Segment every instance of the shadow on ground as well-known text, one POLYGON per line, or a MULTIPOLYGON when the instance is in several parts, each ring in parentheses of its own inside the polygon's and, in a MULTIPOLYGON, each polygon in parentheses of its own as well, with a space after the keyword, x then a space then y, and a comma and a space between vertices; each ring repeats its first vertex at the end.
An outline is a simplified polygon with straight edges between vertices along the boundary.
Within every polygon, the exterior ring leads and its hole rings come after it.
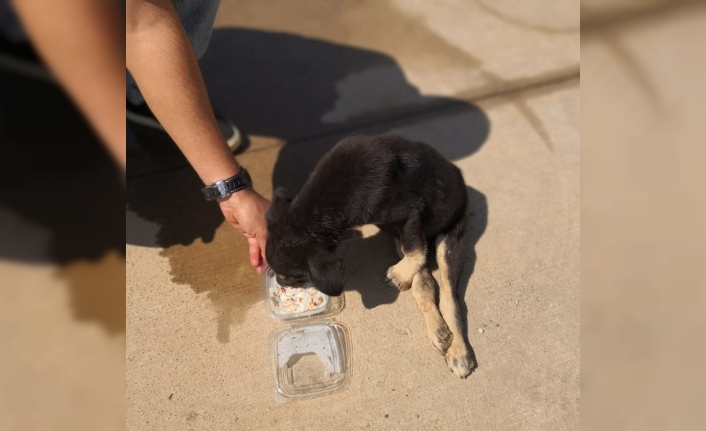
POLYGON ((458 290, 458 295, 464 330, 464 341, 469 348, 473 359, 477 367, 479 366, 477 358, 469 340, 468 333, 468 309, 465 300, 466 292, 470 285, 470 280, 475 268, 477 257, 475 249, 476 245, 485 231, 488 223, 488 205, 486 196, 482 193, 467 185, 467 191, 469 199, 469 220, 464 239, 466 247, 466 261, 459 285, 458 290))
MULTIPOLYGON (((340 138, 351 133, 377 134, 399 129, 406 138, 423 140, 436 148, 449 160, 457 160, 476 152, 488 136, 490 125, 484 112, 472 104, 456 99, 421 95, 406 79, 395 59, 382 53, 288 34, 231 28, 214 30, 208 53, 202 60, 202 68, 214 104, 219 111, 236 122, 245 134, 278 139, 286 143, 280 150, 244 155, 248 157, 271 157, 272 177, 259 179, 295 191, 299 190, 318 161, 340 138), (463 116, 463 121, 455 121, 452 130, 429 130, 423 126, 436 119, 440 120, 451 114, 463 116)), ((256 274, 249 268, 246 244, 230 226, 226 226, 216 205, 202 200, 199 190, 202 186, 197 176, 189 169, 176 169, 187 164, 167 137, 135 127, 139 145, 128 150, 128 179, 127 196, 128 218, 127 243, 164 248, 162 254, 169 259, 174 282, 188 285, 198 293, 207 293, 219 315, 218 337, 221 342, 229 342, 228 328, 242 319, 246 310, 259 300, 256 274), (214 275, 214 267, 226 272, 229 276, 214 275), (249 278, 238 283, 233 282, 234 277, 249 278)), ((350 255, 348 267, 349 288, 360 291, 364 305, 368 308, 395 301, 398 293, 382 284, 384 271, 397 259, 392 240, 381 234, 344 247, 350 255), (379 280, 370 279, 380 272, 379 280)), ((250 169, 257 182, 258 173, 250 169)))
POLYGON ((0 259, 26 263, 57 264, 57 277, 67 283, 71 292, 71 305, 74 317, 79 320, 97 321, 110 334, 125 332, 125 261, 123 208, 125 196, 120 172, 86 123, 63 92, 53 84, 34 80, 0 71, 0 259))
MULTIPOLYGON (((393 237, 380 230, 374 234, 367 236, 358 231, 353 231, 349 238, 342 242, 337 253, 344 258, 346 266, 346 292, 357 291, 365 308, 370 309, 382 304, 389 304, 396 300, 400 292, 389 284, 384 282, 388 268, 398 262, 399 258, 393 237)), ((464 239, 467 255, 459 290, 459 298, 464 298, 469 281, 475 267, 476 257, 475 246, 485 230, 487 223, 487 202, 484 195, 471 187, 466 186, 469 199, 470 214, 469 222, 464 239)), ((463 316, 467 314, 466 304, 461 301, 463 316)), ((436 268, 436 262, 430 262, 430 268, 436 268)), ((438 300, 438 285, 437 287, 437 302, 438 300)))

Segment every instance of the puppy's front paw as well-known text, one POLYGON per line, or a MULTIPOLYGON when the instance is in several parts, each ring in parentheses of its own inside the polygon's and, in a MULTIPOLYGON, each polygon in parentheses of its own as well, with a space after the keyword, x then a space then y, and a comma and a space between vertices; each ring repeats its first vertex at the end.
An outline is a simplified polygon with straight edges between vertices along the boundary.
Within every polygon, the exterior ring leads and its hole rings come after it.
POLYGON ((470 375, 475 365, 475 363, 471 357, 470 353, 461 339, 459 343, 454 338, 446 353, 446 364, 453 373, 461 378, 465 378, 470 375))
POLYGON ((443 355, 446 353, 451 343, 453 338, 453 334, 449 330, 445 322, 441 321, 435 328, 428 327, 428 334, 431 341, 432 346, 436 349, 443 355))
POLYGON ((411 286, 414 275, 413 273, 411 274, 406 273, 401 270, 405 267, 399 263, 388 269, 385 281, 389 283, 401 291, 408 290, 411 286))

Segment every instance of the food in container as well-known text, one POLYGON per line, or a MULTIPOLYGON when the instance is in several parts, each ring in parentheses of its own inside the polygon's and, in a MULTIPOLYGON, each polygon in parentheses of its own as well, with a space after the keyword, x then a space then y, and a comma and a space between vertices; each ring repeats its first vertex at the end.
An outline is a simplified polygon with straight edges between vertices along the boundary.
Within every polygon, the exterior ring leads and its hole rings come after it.
POLYGON ((272 306, 273 312, 279 314, 287 314, 300 313, 314 310, 325 307, 329 297, 312 287, 293 287, 283 286, 273 283, 269 288, 269 293, 272 306))

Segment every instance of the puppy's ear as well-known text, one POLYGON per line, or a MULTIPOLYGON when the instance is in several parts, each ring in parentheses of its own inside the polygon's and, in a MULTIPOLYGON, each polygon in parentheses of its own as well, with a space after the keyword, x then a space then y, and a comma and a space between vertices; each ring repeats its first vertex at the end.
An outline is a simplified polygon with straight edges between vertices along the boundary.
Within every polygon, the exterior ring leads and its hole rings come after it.
POLYGON ((266 213, 266 221, 269 223, 279 220, 287 213, 292 200, 291 196, 288 190, 282 187, 278 187, 273 194, 272 204, 266 213))
POLYGON ((345 271, 344 266, 343 259, 330 252, 321 251, 317 253, 309 258, 310 277, 316 288, 327 295, 332 296, 339 296, 343 291, 345 282, 344 275, 345 271))
POLYGON ((282 201, 286 203, 291 203, 292 200, 290 192, 285 188, 283 187, 279 187, 275 189, 273 197, 273 202, 282 201))

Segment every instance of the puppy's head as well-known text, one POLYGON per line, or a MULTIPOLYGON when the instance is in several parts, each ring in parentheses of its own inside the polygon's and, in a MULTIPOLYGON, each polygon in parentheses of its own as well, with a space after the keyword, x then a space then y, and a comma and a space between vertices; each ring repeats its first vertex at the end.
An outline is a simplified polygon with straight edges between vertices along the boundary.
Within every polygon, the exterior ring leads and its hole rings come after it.
POLYGON ((266 215, 266 219, 268 227, 268 235, 266 247, 266 257, 271 267, 277 275, 278 281, 281 285, 292 286, 301 286, 309 281, 322 292, 330 296, 338 296, 342 293, 344 286, 344 269, 343 260, 327 248, 325 244, 307 233, 290 212, 291 198, 286 189, 278 188, 274 194, 272 203, 266 215))

